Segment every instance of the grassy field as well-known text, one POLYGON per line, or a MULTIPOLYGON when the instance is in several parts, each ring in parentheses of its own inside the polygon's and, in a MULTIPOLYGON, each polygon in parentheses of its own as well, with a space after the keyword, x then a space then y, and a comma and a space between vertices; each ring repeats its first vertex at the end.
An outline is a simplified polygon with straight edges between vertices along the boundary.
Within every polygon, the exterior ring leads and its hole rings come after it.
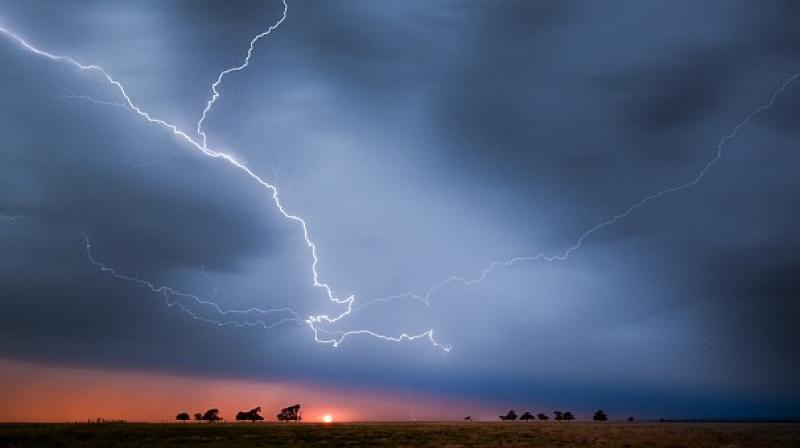
POLYGON ((180 447, 341 446, 434 446, 438 447, 475 446, 598 447, 800 447, 800 424, 740 423, 602 423, 564 422, 534 423, 512 422, 474 423, 363 423, 322 425, 318 424, 41 424, 0 424, 0 447, 180 447))

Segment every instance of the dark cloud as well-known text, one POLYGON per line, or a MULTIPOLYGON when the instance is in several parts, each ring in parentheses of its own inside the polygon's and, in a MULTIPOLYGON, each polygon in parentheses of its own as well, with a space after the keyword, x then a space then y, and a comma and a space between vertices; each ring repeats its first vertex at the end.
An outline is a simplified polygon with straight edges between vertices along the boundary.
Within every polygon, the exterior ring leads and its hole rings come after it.
POLYGON ((660 67, 653 73, 642 73, 633 79, 621 80, 621 87, 634 92, 638 97, 636 103, 632 106, 627 119, 636 123, 643 128, 643 132, 659 132, 665 128, 669 129, 679 126, 692 125, 717 112, 720 107, 724 92, 730 85, 735 68, 728 65, 726 60, 712 53, 696 52, 677 64, 673 60, 669 67, 660 67))
MULTIPOLYGON (((393 344, 356 336, 335 350, 315 342, 306 327, 292 323, 271 331, 206 324, 167 302, 177 300, 202 317, 215 318, 213 307, 158 294, 95 269, 86 256, 81 230, 92 238, 94 257, 123 273, 174 286, 230 308, 293 308, 301 316, 341 311, 310 285, 309 257, 297 224, 281 218, 266 191, 224 162, 203 157, 178 139, 120 107, 86 100, 120 101, 100 77, 36 57, 3 38, 0 107, 0 213, 28 217, 0 223, 0 356, 51 362, 240 377, 283 378, 530 403, 592 408, 598 406, 676 417, 797 415, 800 386, 792 374, 797 370, 798 269, 796 146, 799 86, 794 85, 727 144, 725 156, 699 185, 653 202, 591 238, 565 262, 520 264, 491 273, 481 285, 442 287, 427 306, 409 299, 370 305, 330 330, 368 329, 393 335, 435 329, 439 341, 453 344, 454 351, 444 356, 424 342, 393 344)), ((342 295, 357 293, 359 303, 411 290, 421 292, 450 275, 476 276, 492 260, 538 253, 559 254, 587 229, 621 212, 647 194, 689 181, 714 154, 719 141, 798 67, 798 11, 794 2, 668 2, 338 3, 292 2, 287 23, 257 46, 250 69, 227 78, 207 125, 211 145, 230 152, 279 187, 285 208, 306 218, 320 254, 319 273, 342 295)), ((43 47, 101 64, 125 82, 134 98, 147 109, 191 132, 218 71, 241 60, 250 37, 281 14, 277 1, 230 5, 217 2, 0 3, 1 21, 43 47)))

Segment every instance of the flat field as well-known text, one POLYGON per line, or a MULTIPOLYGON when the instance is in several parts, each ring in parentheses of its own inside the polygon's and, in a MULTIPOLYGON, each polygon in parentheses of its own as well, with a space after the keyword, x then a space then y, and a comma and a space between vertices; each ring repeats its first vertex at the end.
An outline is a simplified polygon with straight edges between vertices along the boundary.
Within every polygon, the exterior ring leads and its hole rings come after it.
POLYGON ((800 447, 800 424, 757 423, 627 423, 549 422, 545 423, 505 422, 488 423, 473 422, 469 423, 374 423, 302 424, 248 423, 234 424, 5 424, 0 425, 0 447, 194 447, 332 446, 374 447, 379 446, 493 447, 497 446, 574 447, 760 447, 800 447))

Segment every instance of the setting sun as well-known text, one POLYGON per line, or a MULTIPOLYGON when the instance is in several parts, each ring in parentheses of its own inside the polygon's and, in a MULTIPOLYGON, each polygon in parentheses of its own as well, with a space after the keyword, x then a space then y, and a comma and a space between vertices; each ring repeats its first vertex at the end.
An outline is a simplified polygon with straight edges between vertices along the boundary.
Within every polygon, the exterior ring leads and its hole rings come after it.
POLYGON ((325 423, 331 423, 333 422, 333 418, 331 415, 327 414, 322 417, 322 421, 325 423))

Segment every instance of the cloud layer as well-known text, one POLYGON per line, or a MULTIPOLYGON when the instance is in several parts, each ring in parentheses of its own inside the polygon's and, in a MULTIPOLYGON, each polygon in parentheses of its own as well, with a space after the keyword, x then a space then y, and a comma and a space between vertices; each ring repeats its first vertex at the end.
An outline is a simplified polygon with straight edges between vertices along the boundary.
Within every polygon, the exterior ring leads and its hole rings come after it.
MULTIPOLYGON (((235 309, 291 307, 302 316, 341 311, 310 285, 309 256, 297 226, 280 218, 267 194, 224 163, 206 158, 121 107, 86 100, 120 101, 103 80, 28 54, 9 40, 1 40, 0 99, 0 213, 21 217, 0 223, 0 357, 48 362, 274 380, 292 379, 351 387, 371 387, 481 399, 631 410, 659 415, 768 416, 798 414, 800 390, 795 374, 800 364, 793 342, 798 339, 798 194, 796 146, 800 85, 793 85, 729 144, 725 157, 698 187, 661 199, 593 237, 565 263, 526 263, 493 272, 482 285, 443 287, 427 305, 411 299, 370 305, 330 330, 368 329, 394 335, 435 329, 438 339, 455 347, 446 355, 422 342, 395 344, 355 336, 336 349, 316 344, 306 326, 289 324, 270 331, 213 326, 193 319, 148 290, 98 271, 87 260, 80 228, 92 237, 94 256, 121 272, 182 289, 235 309)), ((489 262, 542 252, 560 253, 582 233, 650 193, 688 181, 713 155, 718 141, 799 68, 800 10, 789 1, 758 5, 747 2, 634 2, 360 3, 304 2, 290 5, 288 21, 257 48, 251 68, 228 78, 207 124, 210 145, 227 150, 280 188, 287 209, 306 218, 321 257, 320 272, 341 297, 356 293, 360 303, 408 291, 422 292, 453 274, 474 278, 489 262)), ((0 22, 44 48, 102 65, 124 83, 138 103, 156 115, 192 130, 218 71, 241 61, 251 36, 279 18, 281 3, 226 5, 216 2, 62 3, 0 3, 0 22)), ((195 306, 203 317, 214 310, 195 306)))

